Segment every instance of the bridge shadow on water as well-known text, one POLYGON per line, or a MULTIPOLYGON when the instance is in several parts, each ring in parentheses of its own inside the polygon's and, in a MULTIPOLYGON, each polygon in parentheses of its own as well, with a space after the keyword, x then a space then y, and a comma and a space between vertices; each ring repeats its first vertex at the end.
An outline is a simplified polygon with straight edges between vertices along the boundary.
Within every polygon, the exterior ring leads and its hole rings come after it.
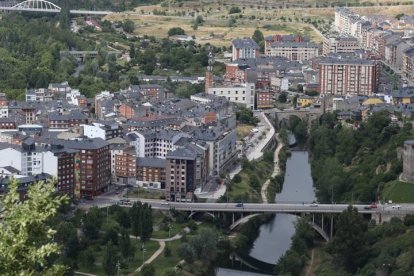
POLYGON ((271 264, 266 262, 261 261, 245 253, 235 252, 231 255, 233 269, 243 269, 243 271, 249 271, 257 273, 274 274, 274 270, 275 264, 271 264))

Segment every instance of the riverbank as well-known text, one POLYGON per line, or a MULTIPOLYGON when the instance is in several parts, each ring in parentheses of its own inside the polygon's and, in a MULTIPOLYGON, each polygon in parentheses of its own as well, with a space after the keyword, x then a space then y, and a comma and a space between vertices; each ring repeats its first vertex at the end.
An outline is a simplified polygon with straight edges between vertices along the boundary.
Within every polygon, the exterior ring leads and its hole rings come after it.
POLYGON ((277 147, 274 153, 273 160, 274 168, 272 173, 270 177, 262 186, 261 192, 262 202, 264 203, 268 203, 269 199, 268 188, 271 181, 275 176, 280 174, 279 157, 280 152, 284 145, 281 138, 280 139, 279 134, 276 134, 277 147))

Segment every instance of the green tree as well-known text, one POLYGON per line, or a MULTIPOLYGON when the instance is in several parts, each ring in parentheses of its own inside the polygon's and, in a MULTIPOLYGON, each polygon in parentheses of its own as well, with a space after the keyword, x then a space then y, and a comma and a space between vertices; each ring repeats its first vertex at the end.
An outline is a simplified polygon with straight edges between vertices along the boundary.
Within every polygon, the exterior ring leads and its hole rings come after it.
POLYGON ((117 258, 115 248, 111 242, 110 242, 106 244, 106 246, 105 253, 103 261, 103 268, 107 276, 115 275, 116 269, 117 258))
POLYGON ((282 103, 286 103, 287 99, 287 94, 286 92, 282 92, 278 97, 278 101, 282 103))
POLYGON ((198 234, 191 239, 190 244, 193 250, 195 257, 199 260, 205 263, 208 263, 214 260, 216 253, 218 241, 218 233, 214 229, 210 228, 201 228, 198 234))
POLYGON ((230 14, 240 13, 241 11, 241 10, 238 6, 234 6, 230 8, 229 13, 230 14))
POLYGON ((348 271, 352 273, 356 271, 363 263, 367 255, 367 237, 366 239, 367 224, 359 214, 357 208, 350 206, 347 209, 339 215, 336 227, 337 231, 331 243, 331 250, 336 256, 339 262, 342 262, 348 271))
POLYGON ((179 246, 177 251, 180 258, 184 259, 188 264, 192 264, 194 261, 195 255, 194 257, 194 252, 191 246, 187 243, 181 243, 179 246))
POLYGON ((156 271, 154 266, 151 264, 144 264, 144 265, 141 270, 141 272, 142 276, 155 276, 156 271))
POLYGON ((168 32, 168 36, 181 35, 185 35, 185 33, 184 29, 183 29, 180 27, 172 27, 174 28, 170 28, 168 32))
POLYGON ((2 213, 2 219, 0 225, 0 275, 34 275, 39 273, 43 275, 62 275, 66 267, 48 261, 50 256, 56 254, 60 254, 60 249, 58 244, 52 240, 56 231, 46 223, 51 218, 56 215, 59 207, 66 199, 64 196, 53 196, 55 190, 53 181, 45 183, 39 182, 34 184, 29 187, 26 200, 22 202, 18 190, 19 183, 14 179, 9 182, 9 191, 4 198, 1 199, 2 213))
POLYGON ((124 258, 130 258, 134 257, 135 251, 135 249, 131 243, 130 236, 129 238, 129 233, 125 230, 123 230, 121 234, 120 242, 120 250, 123 257, 124 258))
POLYGON ((139 235, 140 237, 141 231, 141 227, 140 223, 141 219, 141 214, 140 210, 142 205, 141 202, 135 202, 131 208, 130 209, 129 213, 131 220, 131 234, 138 238, 139 235))
POLYGON ((131 20, 126 20, 122 23, 122 27, 125 32, 129 33, 133 33, 135 28, 135 25, 133 21, 131 20))
POLYGON ((303 260, 299 254, 295 251, 291 250, 288 250, 278 261, 277 265, 275 267, 275 274, 278 275, 300 275, 301 272, 304 264, 303 260))
POLYGON ((150 239, 151 236, 153 231, 152 209, 151 206, 146 203, 143 205, 141 219, 142 217, 141 241, 144 242, 150 239))
POLYGON ((95 253, 91 247, 88 248, 80 253, 79 256, 79 261, 84 267, 91 268, 95 265, 96 257, 95 258, 95 253))
POLYGON ((253 34, 252 38, 260 47, 261 52, 265 52, 264 51, 265 42, 263 33, 258 29, 256 29, 253 34))

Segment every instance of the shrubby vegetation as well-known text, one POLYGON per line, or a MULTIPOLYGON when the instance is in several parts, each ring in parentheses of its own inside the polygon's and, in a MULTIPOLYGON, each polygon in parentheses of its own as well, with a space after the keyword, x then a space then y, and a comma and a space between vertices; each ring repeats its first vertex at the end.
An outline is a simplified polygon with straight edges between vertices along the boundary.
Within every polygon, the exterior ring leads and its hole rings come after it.
POLYGON ((337 119, 336 114, 324 114, 318 123, 313 126, 309 138, 309 148, 312 154, 312 174, 317 191, 317 196, 321 202, 330 202, 333 193, 333 202, 348 202, 352 199, 356 202, 369 202, 378 200, 384 184, 397 178, 402 169, 402 160, 397 159, 397 148, 403 146, 403 142, 414 137, 411 124, 406 124, 400 128, 396 123, 392 123, 387 113, 381 112, 374 114, 356 130, 347 127, 343 127, 337 119))

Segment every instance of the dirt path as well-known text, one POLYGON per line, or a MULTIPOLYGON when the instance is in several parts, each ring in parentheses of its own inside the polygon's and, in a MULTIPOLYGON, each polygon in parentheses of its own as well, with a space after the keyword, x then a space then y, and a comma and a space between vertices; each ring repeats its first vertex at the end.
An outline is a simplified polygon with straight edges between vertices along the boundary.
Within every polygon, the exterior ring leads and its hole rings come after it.
POLYGON ((263 185, 261 191, 262 202, 264 203, 268 203, 267 194, 267 190, 270 183, 270 179, 274 177, 280 173, 279 158, 279 153, 283 146, 283 144, 280 138, 278 132, 276 135, 276 138, 278 145, 274 153, 274 169, 271 176, 263 185))
POLYGON ((159 245, 160 245, 159 249, 147 260, 139 267, 132 273, 129 275, 134 275, 134 273, 136 273, 140 272, 142 268, 145 264, 149 264, 153 261, 164 251, 165 247, 165 242, 163 241, 159 241, 159 245))
POLYGON ((308 268, 306 274, 306 276, 309 276, 312 272, 313 267, 314 255, 314 247, 311 252, 311 260, 308 268))

